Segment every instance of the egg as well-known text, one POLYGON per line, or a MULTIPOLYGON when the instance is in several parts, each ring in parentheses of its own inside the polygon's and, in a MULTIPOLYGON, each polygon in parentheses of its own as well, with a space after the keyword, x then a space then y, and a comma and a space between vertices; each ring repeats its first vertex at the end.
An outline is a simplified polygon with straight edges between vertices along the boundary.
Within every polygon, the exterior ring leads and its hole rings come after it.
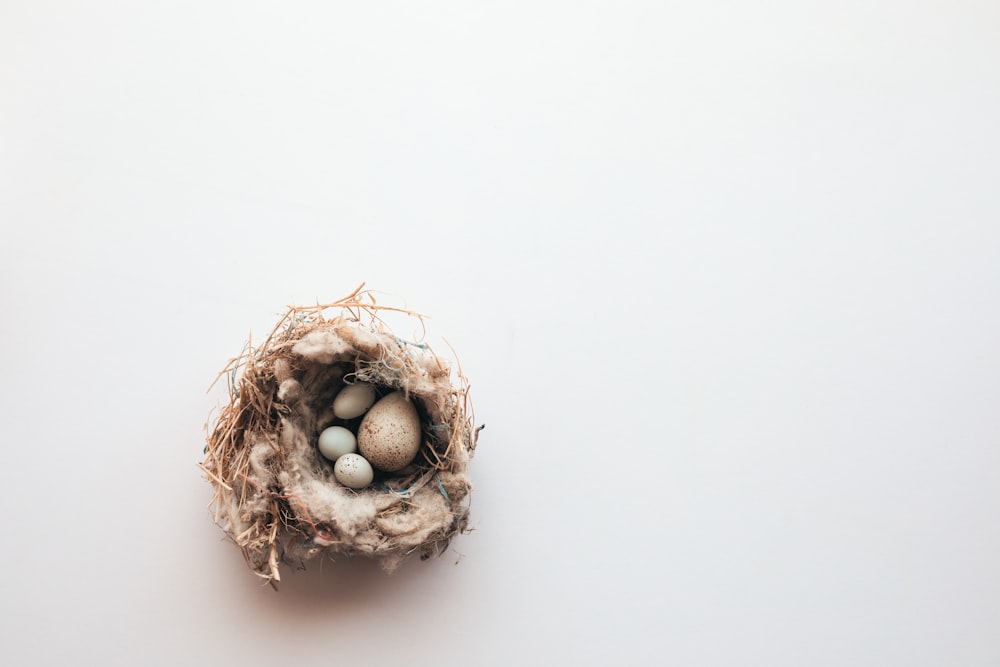
POLYGON ((375 388, 371 384, 365 383, 347 384, 336 396, 333 403, 333 411, 336 417, 343 419, 354 419, 365 413, 373 404, 376 398, 375 388))
POLYGON ((346 454, 352 453, 357 450, 357 443, 355 435, 349 429, 339 426, 332 426, 323 430, 319 436, 318 443, 318 449, 323 456, 331 461, 335 461, 340 457, 346 454))
POLYGON ((334 467, 335 478, 343 485, 353 489, 361 489, 369 485, 373 480, 374 472, 371 464, 361 455, 353 453, 348 453, 339 457, 334 467))
POLYGON ((412 462, 418 452, 422 436, 419 416, 413 404, 400 390, 387 395, 374 404, 362 420, 358 432, 358 445, 360 453, 377 469, 389 472, 400 470, 412 462))

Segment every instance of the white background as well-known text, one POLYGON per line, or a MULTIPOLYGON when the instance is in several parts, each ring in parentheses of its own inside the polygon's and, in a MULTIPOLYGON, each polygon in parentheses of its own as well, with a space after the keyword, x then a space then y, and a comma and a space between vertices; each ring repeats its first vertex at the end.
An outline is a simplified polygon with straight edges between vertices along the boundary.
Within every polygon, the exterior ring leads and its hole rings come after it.
POLYGON ((2 654, 11 665, 510 665, 1000 665, 1000 190, 1000 5, 991 0, 796 2, 58 2, 0 1, 0 344, 3 354, 2 654), (473 531, 437 561, 410 563, 390 579, 365 563, 329 563, 302 574, 287 568, 280 593, 261 586, 208 517, 209 485, 199 475, 204 421, 219 397, 204 390, 251 330, 263 334, 288 304, 338 299, 363 280, 431 318, 431 332, 453 343, 471 380, 478 421, 487 423, 474 464, 473 531))

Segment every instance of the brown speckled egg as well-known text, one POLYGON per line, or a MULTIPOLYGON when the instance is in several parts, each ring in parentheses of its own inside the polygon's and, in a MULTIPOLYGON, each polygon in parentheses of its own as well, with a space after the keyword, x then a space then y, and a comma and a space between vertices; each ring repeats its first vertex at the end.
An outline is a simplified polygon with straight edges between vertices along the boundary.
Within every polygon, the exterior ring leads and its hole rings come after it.
POLYGON ((375 468, 388 472, 400 470, 409 464, 417 455, 422 437, 419 416, 412 402, 399 390, 384 396, 371 407, 360 424, 357 437, 359 451, 375 468))

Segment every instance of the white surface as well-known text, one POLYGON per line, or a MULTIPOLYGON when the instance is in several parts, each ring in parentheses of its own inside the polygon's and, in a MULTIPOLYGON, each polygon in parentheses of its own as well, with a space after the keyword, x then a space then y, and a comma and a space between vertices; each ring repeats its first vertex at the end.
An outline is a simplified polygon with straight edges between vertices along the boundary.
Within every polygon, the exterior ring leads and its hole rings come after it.
POLYGON ((5 458, 1 645, 6 663, 29 665, 568 664, 975 666, 1000 664, 1000 316, 1000 5, 994 2, 542 3, 8 2, 0 4, 0 290, 5 458), (484 430, 474 468, 473 531, 438 561, 411 564, 389 580, 362 564, 288 574, 279 593, 261 587, 207 516, 208 484, 199 477, 203 422, 216 399, 203 390, 251 329, 263 334, 287 303, 338 298, 361 282, 400 295, 459 350, 484 430))

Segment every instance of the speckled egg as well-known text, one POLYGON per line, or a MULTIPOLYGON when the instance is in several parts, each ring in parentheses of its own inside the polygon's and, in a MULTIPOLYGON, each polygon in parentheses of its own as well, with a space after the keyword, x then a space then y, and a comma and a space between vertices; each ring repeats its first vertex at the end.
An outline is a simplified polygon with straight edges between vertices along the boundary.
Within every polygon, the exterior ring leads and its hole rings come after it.
POLYGON ((343 485, 353 489, 361 489, 369 485, 373 480, 374 472, 370 463, 359 454, 349 453, 339 457, 334 467, 335 478, 343 485))
POLYGON ((422 436, 419 416, 413 404, 400 390, 387 395, 374 404, 362 420, 358 432, 358 446, 361 454, 377 469, 388 472, 400 470, 412 462, 418 452, 422 436))

